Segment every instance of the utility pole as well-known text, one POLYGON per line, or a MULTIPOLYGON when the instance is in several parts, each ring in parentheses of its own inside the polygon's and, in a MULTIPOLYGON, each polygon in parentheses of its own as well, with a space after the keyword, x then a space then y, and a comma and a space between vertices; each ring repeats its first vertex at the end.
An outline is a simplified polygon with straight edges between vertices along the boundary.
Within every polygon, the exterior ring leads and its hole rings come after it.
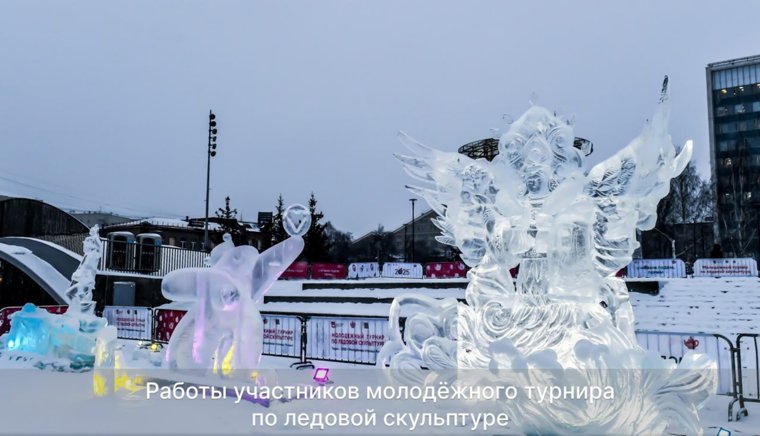
POLYGON ((413 198, 409 200, 411 202, 412 210, 412 229, 411 250, 411 262, 414 262, 415 246, 415 202, 418 200, 415 198, 413 198))
POLYGON ((209 116, 208 139, 207 162, 207 174, 206 193, 205 208, 204 231, 204 250, 209 250, 208 222, 209 214, 209 204, 210 182, 210 159, 216 155, 216 137, 217 131, 216 126, 217 124, 215 120, 216 118, 215 114, 210 109, 209 116))

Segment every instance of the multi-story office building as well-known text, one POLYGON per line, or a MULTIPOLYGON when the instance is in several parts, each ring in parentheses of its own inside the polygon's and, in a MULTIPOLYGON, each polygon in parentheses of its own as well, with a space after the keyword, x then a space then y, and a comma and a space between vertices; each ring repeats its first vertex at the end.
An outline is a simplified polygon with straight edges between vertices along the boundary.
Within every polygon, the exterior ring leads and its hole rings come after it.
POLYGON ((712 178, 715 186, 717 204, 715 228, 724 253, 728 256, 760 257, 759 236, 760 229, 760 55, 709 64, 706 69, 712 178))

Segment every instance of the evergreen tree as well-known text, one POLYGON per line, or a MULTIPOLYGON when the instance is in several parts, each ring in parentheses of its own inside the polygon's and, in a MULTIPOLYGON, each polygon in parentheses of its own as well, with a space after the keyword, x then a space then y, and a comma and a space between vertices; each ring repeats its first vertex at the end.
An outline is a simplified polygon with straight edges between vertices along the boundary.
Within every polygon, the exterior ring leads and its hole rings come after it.
POLYGON ((231 199, 228 195, 225 199, 225 208, 219 208, 216 212, 216 217, 227 220, 232 220, 236 219, 238 213, 237 209, 231 209, 230 204, 231 199))
POLYGON ((271 227, 272 241, 272 245, 276 244, 287 239, 288 236, 284 228, 283 221, 285 209, 284 202, 282 195, 280 194, 278 197, 275 212, 273 217, 273 221, 271 227))
POLYGON ((325 225, 319 222, 325 216, 321 211, 317 211, 317 200, 312 192, 308 202, 308 207, 311 217, 311 224, 309 229, 304 237, 305 247, 302 256, 310 262, 323 262, 328 260, 329 245, 325 234, 325 225))
POLYGON ((231 199, 228 195, 225 199, 225 208, 219 208, 215 213, 224 232, 230 234, 237 245, 242 240, 243 230, 238 222, 237 218, 238 210, 230 208, 230 203, 231 199))

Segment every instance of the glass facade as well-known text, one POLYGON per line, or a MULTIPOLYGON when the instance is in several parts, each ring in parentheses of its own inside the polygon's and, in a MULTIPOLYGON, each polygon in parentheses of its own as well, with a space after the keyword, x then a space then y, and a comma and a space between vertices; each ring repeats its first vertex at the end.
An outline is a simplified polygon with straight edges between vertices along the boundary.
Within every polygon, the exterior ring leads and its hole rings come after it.
POLYGON ((760 56, 707 65, 708 98, 709 104, 713 179, 717 196, 716 226, 723 251, 728 256, 759 258, 760 228, 760 56))

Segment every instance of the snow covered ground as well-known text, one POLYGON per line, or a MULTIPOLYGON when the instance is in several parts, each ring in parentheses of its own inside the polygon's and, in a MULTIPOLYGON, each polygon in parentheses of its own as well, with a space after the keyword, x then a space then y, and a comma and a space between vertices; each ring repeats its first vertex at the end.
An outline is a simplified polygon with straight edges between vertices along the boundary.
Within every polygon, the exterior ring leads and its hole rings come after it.
MULTIPOLYGON (((0 372, 0 383, 6 396, 0 408, 0 433, 5 434, 210 434, 290 434, 310 431, 303 428, 284 425, 287 413, 313 412, 326 413, 373 409, 380 421, 377 426, 363 427, 335 427, 323 429, 320 434, 400 434, 409 432, 405 427, 384 427, 381 418, 387 413, 403 413, 409 410, 399 402, 371 400, 360 402, 345 400, 295 400, 288 402, 273 402, 268 408, 246 401, 237 402, 233 394, 222 400, 200 399, 162 399, 155 393, 148 399, 146 390, 129 393, 123 391, 101 398, 93 395, 92 373, 65 373, 25 369, 5 369, 0 372), (252 419, 254 413, 274 413, 278 418, 277 426, 254 426, 252 419)), ((717 395, 710 398, 699 413, 705 435, 715 435, 721 427, 735 434, 760 434, 760 404, 748 403, 749 416, 737 422, 728 422, 726 415, 730 397, 717 395)), ((331 367, 330 378, 338 386, 359 385, 378 378, 380 372, 368 366, 355 368, 350 365, 325 362, 313 362, 318 366, 331 367)), ((313 385, 311 370, 298 371, 283 369, 277 376, 288 381, 288 385, 313 385)), ((436 434, 493 434, 493 429, 489 432, 472 432, 467 428, 442 427, 437 429, 436 434)), ((292 359, 265 357, 262 363, 268 368, 286 368, 292 359)), ((418 410, 430 412, 462 411, 447 408, 441 404, 428 403, 418 410)), ((436 430, 428 428, 416 434, 428 434, 436 430)), ((183 378, 164 371, 167 377, 183 378)))
MULTIPOLYGON (((732 338, 741 333, 760 333, 760 278, 748 277, 661 279, 659 296, 632 292, 630 298, 634 310, 637 330, 719 334, 732 338)), ((464 288, 439 289, 425 286, 426 283, 436 283, 467 284, 465 279, 418 280, 390 279, 369 279, 365 280, 341 280, 321 282, 325 289, 302 289, 303 281, 278 281, 267 294, 267 297, 315 297, 369 298, 388 299, 407 293, 417 293, 437 298, 464 298, 464 288), (372 288, 372 284, 382 284, 398 282, 400 287, 390 289, 372 288), (354 289, 340 289, 337 285, 351 284, 362 287, 354 289), (403 286, 410 283, 420 287, 403 286), (328 286, 335 283, 334 289, 328 286)), ((385 303, 291 302, 275 301, 264 304, 262 311, 387 316, 391 304, 385 303)))
POLYGON ((726 277, 724 278, 699 278, 671 279, 663 281, 664 285, 657 296, 637 293, 630 294, 636 320, 637 330, 669 331, 701 333, 717 333, 732 337, 740 333, 760 333, 760 278, 748 277, 726 277))

